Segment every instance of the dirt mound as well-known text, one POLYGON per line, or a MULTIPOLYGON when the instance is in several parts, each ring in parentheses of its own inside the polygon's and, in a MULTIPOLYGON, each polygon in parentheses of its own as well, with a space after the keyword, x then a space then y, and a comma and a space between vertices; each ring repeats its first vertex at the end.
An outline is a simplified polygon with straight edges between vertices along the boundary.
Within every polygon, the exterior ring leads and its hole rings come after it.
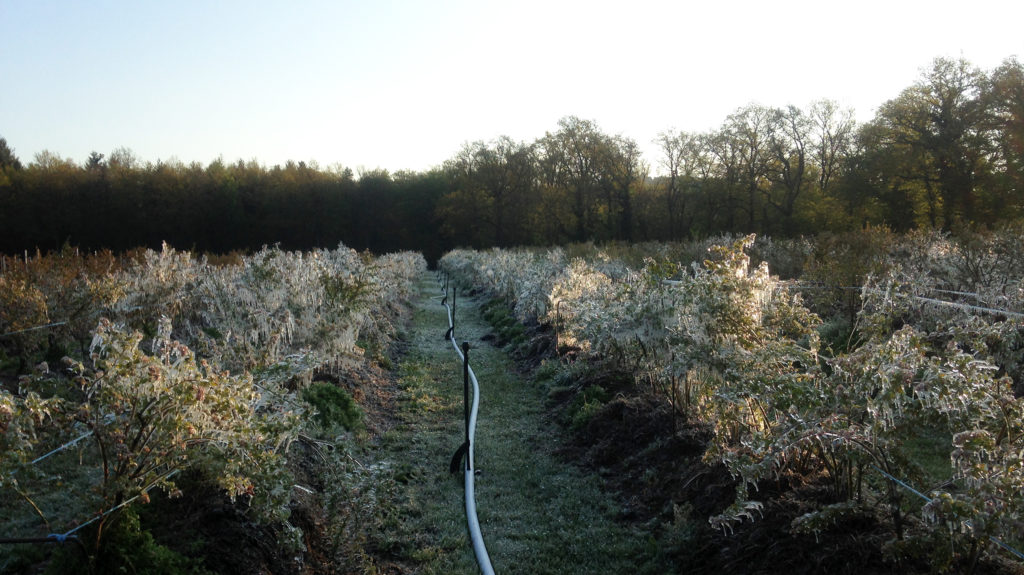
MULTIPOLYGON (((289 523, 302 532, 302 548, 290 551, 282 545, 290 536, 284 523, 261 524, 251 516, 243 497, 233 502, 221 490, 194 474, 178 480, 183 496, 171 500, 157 490, 150 505, 142 506, 140 515, 157 542, 188 557, 203 557, 203 567, 217 573, 316 575, 344 572, 344 567, 338 563, 339 545, 331 531, 337 529, 337 517, 331 517, 326 508, 325 495, 332 486, 326 484, 337 471, 329 468, 332 459, 323 455, 328 444, 305 437, 293 443, 289 451, 290 467, 296 485, 289 508, 289 523)), ((366 360, 322 367, 312 376, 312 382, 329 382, 347 391, 359 405, 363 413, 364 441, 373 443, 396 424, 395 406, 398 389, 395 375, 375 362, 366 360)), ((366 542, 358 539, 340 544, 352 543, 352 564, 359 564, 363 550, 356 548, 366 542)), ((379 566, 379 573, 400 573, 386 564, 379 566)), ((400 356, 403 350, 396 346, 392 351, 392 358, 400 356)))
POLYGON ((818 537, 793 533, 790 526, 793 519, 811 510, 822 491, 795 478, 764 485, 759 494, 766 500, 762 518, 741 524, 730 535, 712 529, 707 519, 724 511, 735 497, 735 482, 723 465, 708 465, 701 460, 711 433, 708 427, 675 420, 675 431, 671 408, 663 399, 648 394, 615 398, 571 436, 571 442, 560 451, 567 459, 597 472, 622 504, 621 519, 651 528, 663 552, 676 557, 674 563, 687 573, 891 573, 894 567, 883 562, 880 550, 885 531, 872 516, 862 516, 818 537))
MULTIPOLYGON (((736 481, 722 464, 709 465, 702 460, 713 430, 707 425, 693 422, 676 413, 665 398, 640 391, 630 374, 614 367, 614 363, 581 358, 575 349, 559 349, 559 362, 588 362, 570 382, 561 374, 548 386, 550 420, 563 423, 566 441, 556 452, 570 463, 598 474, 621 508, 619 518, 649 532, 659 551, 680 573, 793 574, 835 573, 839 574, 932 573, 941 567, 929 563, 935 541, 924 537, 902 545, 899 561, 884 552, 896 538, 885 506, 865 504, 844 514, 835 524, 815 534, 794 531, 793 520, 835 502, 824 477, 790 474, 758 484, 755 497, 763 506, 755 520, 734 525, 731 533, 713 529, 708 519, 723 513, 736 498, 736 481)), ((554 335, 535 325, 519 326, 521 337, 513 352, 522 371, 527 374, 555 356, 554 335)), ((1020 567, 995 557, 973 566, 973 573, 1021 573, 1020 567)), ((495 311, 489 319, 497 332, 491 343, 501 346, 514 341, 507 319, 495 311)))
POLYGON ((395 416, 395 403, 397 395, 397 386, 393 374, 375 363, 367 361, 347 363, 327 369, 320 370, 312 377, 312 382, 329 382, 348 392, 364 414, 363 421, 367 433, 371 439, 378 438, 397 423, 395 416))

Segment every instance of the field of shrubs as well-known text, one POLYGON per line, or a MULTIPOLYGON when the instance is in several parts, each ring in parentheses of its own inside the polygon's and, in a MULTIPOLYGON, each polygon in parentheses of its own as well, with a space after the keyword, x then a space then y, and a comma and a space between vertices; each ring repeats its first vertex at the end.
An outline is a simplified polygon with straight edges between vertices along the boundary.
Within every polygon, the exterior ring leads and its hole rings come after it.
MULTIPOLYGON (((519 321, 555 338, 558 352, 538 369, 553 381, 552 394, 576 393, 568 419, 577 429, 586 430, 589 418, 639 418, 637 404, 671 412, 671 425, 660 438, 641 438, 642 422, 622 441, 643 452, 640 462, 655 461, 674 436, 700 434, 703 470, 725 469, 734 492, 707 516, 706 525, 720 534, 719 544, 727 546, 729 533, 769 520, 776 499, 799 499, 798 510, 781 530, 795 537, 854 537, 865 523, 887 568, 966 572, 1019 561, 1024 508, 1024 236, 1016 229, 956 236, 937 232, 898 236, 877 228, 851 234, 781 241, 752 237, 722 237, 686 244, 584 245, 538 250, 450 251, 440 266, 470 285, 504 299, 519 321), (624 375, 628 383, 609 390, 582 375, 597 366, 624 375), (629 415, 622 408, 623 395, 654 397, 654 403, 629 403, 629 415)), ((689 501, 666 501, 667 523, 692 521, 689 501)), ((631 489, 672 484, 673 480, 652 478, 655 467, 631 489)), ((697 475, 674 478, 676 486, 700 481, 697 475)))
MULTIPOLYGON (((197 572, 216 567, 217 554, 239 559, 233 549, 210 549, 180 533, 171 535, 194 552, 177 553, 155 543, 139 517, 142 504, 159 495, 170 509, 175 498, 208 508, 214 502, 263 541, 271 570, 298 572, 313 535, 326 540, 323 562, 340 569, 357 565, 362 540, 375 525, 375 502, 361 486, 376 479, 347 462, 345 452, 362 416, 349 393, 325 377, 344 364, 384 357, 414 280, 427 266, 420 254, 402 253, 376 257, 343 247, 299 253, 267 247, 251 255, 209 259, 166 247, 161 251, 79 254, 74 251, 3 259, 0 286, 0 513, 0 538, 27 541, 25 545, 4 544, 0 572, 16 572, 46 563, 53 548, 27 542, 37 538, 59 543, 49 570, 107 572, 129 566, 136 572, 197 572), (297 509, 317 518, 318 534, 296 525, 297 509), (191 560, 191 555, 208 556, 205 565, 191 560)), ((256 565, 235 564, 230 569, 256 569, 256 565)), ((172 524, 169 516, 148 524, 172 524)))
MULTIPOLYGON (((498 331, 494 341, 514 347, 559 409, 582 461, 629 496, 623 518, 643 521, 662 550, 688 569, 768 572, 756 561, 804 562, 803 572, 849 572, 853 552, 873 566, 860 572, 1020 572, 1024 495, 1024 235, 1015 228, 955 235, 933 231, 902 235, 871 228, 859 232, 780 241, 754 236, 725 236, 687 243, 576 245, 550 249, 454 250, 438 263, 461 287, 494 298, 483 310, 498 331)), ((349 449, 362 424, 362 411, 339 375, 347 365, 386 364, 414 283, 428 265, 418 253, 375 256, 341 247, 301 253, 267 248, 253 254, 208 258, 174 250, 79 254, 75 250, 0 259, 0 538, 5 539, 0 574, 31 570, 104 572, 130 564, 136 572, 201 573, 234 568, 287 572, 373 571, 367 550, 395 494, 393 480, 353 458, 349 449), (237 530, 168 546, 155 542, 151 530, 197 529, 189 513, 209 523, 226 514, 237 530), (221 565, 215 547, 244 532, 263 547, 262 563, 221 565)))

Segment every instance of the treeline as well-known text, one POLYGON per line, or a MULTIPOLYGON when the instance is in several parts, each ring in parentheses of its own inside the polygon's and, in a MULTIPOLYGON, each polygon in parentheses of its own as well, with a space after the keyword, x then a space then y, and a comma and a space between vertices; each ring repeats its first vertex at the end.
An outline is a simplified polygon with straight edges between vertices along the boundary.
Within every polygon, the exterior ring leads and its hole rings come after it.
POLYGON ((252 249, 276 243, 289 250, 344 244, 380 252, 408 249, 422 250, 432 259, 453 246, 483 247, 592 241, 675 240, 728 232, 788 236, 884 225, 896 230, 990 226, 1024 216, 1024 67, 1013 57, 988 73, 965 61, 939 58, 911 86, 880 107, 872 121, 857 125, 851 112, 826 99, 804 108, 747 105, 726 118, 719 128, 708 133, 664 132, 658 136, 657 178, 632 138, 604 133, 595 122, 569 116, 533 143, 506 138, 468 144, 441 167, 424 173, 375 170, 356 175, 350 169, 293 163, 268 168, 255 162, 144 163, 123 148, 107 156, 94 152, 82 165, 44 151, 25 167, 4 140, 0 139, 0 251, 16 253, 26 249, 55 249, 65 244, 118 250, 167 242, 179 248, 215 252, 252 249))
POLYGON ((277 244, 286 249, 309 249, 315 247, 336 247, 340 241, 353 248, 385 252, 398 251, 402 246, 431 245, 434 224, 421 214, 430 214, 446 188, 440 172, 421 174, 369 171, 356 176, 348 168, 324 169, 301 162, 268 168, 253 161, 228 164, 218 159, 206 166, 176 162, 141 163, 128 149, 116 149, 108 158, 94 152, 83 166, 44 151, 23 169, 9 148, 0 180, 0 251, 17 253, 26 249, 55 249, 67 244, 93 249, 104 248, 120 251, 140 246, 159 248, 164 241, 178 248, 220 253, 277 244))

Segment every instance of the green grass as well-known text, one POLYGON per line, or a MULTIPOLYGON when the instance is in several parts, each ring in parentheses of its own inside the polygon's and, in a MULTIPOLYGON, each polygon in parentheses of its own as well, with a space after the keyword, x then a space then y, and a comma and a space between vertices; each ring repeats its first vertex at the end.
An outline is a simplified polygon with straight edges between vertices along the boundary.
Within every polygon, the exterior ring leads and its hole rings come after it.
POLYGON ((446 328, 444 309, 436 300, 425 300, 415 311, 412 328, 409 333, 410 350, 398 366, 399 384, 402 391, 400 425, 385 434, 381 456, 382 462, 393 470, 400 485, 397 511, 388 520, 377 544, 385 554, 421 573, 472 573, 476 566, 463 519, 461 478, 448 475, 448 462, 461 442, 462 402, 461 382, 457 380, 461 371, 451 346, 442 339, 446 328))
POLYGON ((952 475, 953 471, 950 456, 952 449, 952 437, 948 431, 938 429, 924 428, 904 440, 904 445, 911 460, 919 465, 924 475, 923 479, 926 483, 921 489, 926 489, 948 481, 952 475))
POLYGON ((513 349, 523 344, 526 340, 526 335, 524 327, 514 316, 506 303, 500 299, 492 299, 481 304, 474 302, 477 307, 474 312, 485 319, 497 333, 499 342, 511 345, 513 349))
POLYGON ((317 382, 302 390, 302 399, 316 409, 313 418, 322 429, 329 430, 340 428, 351 431, 362 428, 362 411, 348 392, 328 382, 317 382))
MULTIPOLYGON (((481 315, 477 299, 459 299, 457 340, 471 342, 470 360, 482 388, 476 443, 476 496, 481 529, 494 569, 500 573, 560 574, 587 573, 662 573, 668 571, 650 559, 655 552, 645 534, 614 520, 619 511, 613 499, 600 490, 598 479, 558 459, 554 452, 562 440, 561 432, 544 411, 547 392, 516 373, 506 353, 480 340, 489 330, 481 315)), ((382 458, 406 480, 398 511, 381 537, 380 546, 399 561, 420 573, 474 573, 478 572, 467 531, 463 503, 462 474, 448 475, 448 463, 463 438, 462 383, 461 365, 450 344, 442 339, 447 323, 444 309, 437 300, 426 299, 438 290, 426 277, 419 287, 426 295, 416 311, 410 335, 411 349, 398 369, 404 395, 402 425, 387 434, 382 458)))

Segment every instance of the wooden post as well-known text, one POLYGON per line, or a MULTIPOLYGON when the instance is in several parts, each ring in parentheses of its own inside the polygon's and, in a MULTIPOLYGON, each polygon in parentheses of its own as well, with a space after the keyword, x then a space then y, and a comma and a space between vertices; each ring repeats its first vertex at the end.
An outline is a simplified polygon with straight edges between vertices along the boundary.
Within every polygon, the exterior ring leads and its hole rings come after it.
MULTIPOLYGON (((465 428, 465 443, 468 447, 470 443, 470 403, 469 386, 470 382, 469 373, 469 343, 464 341, 462 347, 464 358, 464 406, 465 428)), ((467 452, 466 461, 466 469, 471 471, 470 458, 467 452)))

